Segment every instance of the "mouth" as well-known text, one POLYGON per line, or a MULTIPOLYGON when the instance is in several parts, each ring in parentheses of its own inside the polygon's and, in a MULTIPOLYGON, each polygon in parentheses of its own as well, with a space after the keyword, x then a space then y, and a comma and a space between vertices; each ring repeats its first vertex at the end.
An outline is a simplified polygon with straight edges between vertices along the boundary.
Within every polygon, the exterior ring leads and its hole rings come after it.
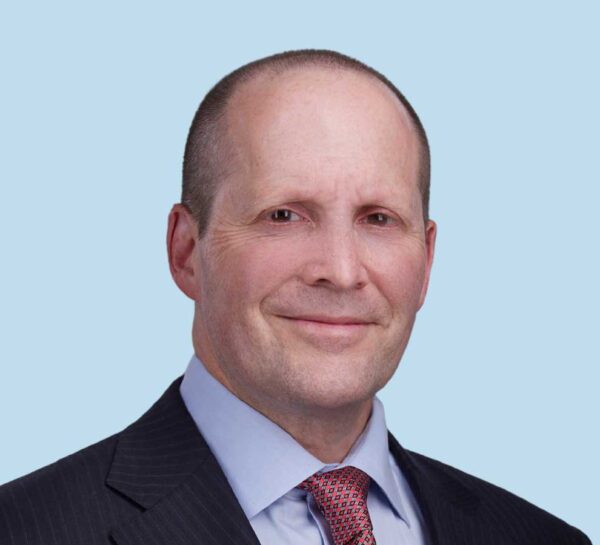
POLYGON ((299 316, 280 316, 281 318, 301 322, 307 322, 332 326, 364 326, 372 324, 374 323, 359 317, 347 316, 337 316, 311 315, 301 315, 299 316))
POLYGON ((278 316, 286 323, 291 326, 296 333, 313 343, 316 343, 324 348, 331 345, 339 345, 340 341, 344 346, 349 346, 363 339, 370 330, 374 323, 359 318, 348 316, 335 317, 319 316, 278 316))
POLYGON ((297 323, 297 325, 303 326, 320 328, 326 330, 337 331, 335 330, 343 331, 347 330, 349 331, 364 328, 371 324, 364 322, 333 322, 300 318, 285 318, 289 320, 297 323))

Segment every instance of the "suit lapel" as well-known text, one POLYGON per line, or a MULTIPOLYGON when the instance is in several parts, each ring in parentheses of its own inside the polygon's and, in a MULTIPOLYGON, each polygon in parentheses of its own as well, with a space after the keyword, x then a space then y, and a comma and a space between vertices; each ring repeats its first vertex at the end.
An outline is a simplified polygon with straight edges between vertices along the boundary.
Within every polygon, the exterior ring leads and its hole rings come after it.
POLYGON ((455 478, 441 469, 437 470, 431 463, 438 464, 437 462, 425 463, 425 458, 409 451, 404 450, 390 432, 389 437, 390 449, 408 481, 420 507, 429 538, 430 545, 500 545, 514 545, 514 541, 507 536, 501 529, 491 529, 492 523, 485 515, 485 511, 480 497, 455 478))
MULTIPOLYGON (((181 376, 167 390, 148 412, 120 434, 111 468, 106 482, 109 487, 139 506, 141 514, 111 529, 111 537, 119 545, 260 545, 226 478, 184 405, 179 392, 181 376)), ((490 531, 490 520, 483 515, 482 500, 440 465, 402 448, 390 433, 389 438, 390 449, 408 481, 420 507, 431 545, 514 545, 502 530, 490 531)))
POLYGON ((180 377, 169 388, 149 411, 120 435, 111 469, 106 482, 108 486, 137 504, 142 509, 140 515, 112 529, 111 536, 118 545, 200 545, 213 544, 260 545, 227 480, 184 405, 179 392, 180 377))

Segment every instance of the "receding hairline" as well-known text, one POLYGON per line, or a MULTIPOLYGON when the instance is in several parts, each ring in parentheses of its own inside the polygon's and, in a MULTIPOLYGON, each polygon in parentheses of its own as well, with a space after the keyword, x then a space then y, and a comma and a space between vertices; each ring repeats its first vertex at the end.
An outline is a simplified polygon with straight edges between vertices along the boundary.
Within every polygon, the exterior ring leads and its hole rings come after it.
MULTIPOLYGON (((351 66, 328 65, 315 63, 284 66, 274 66, 266 65, 258 69, 247 78, 237 84, 232 90, 223 108, 223 118, 240 105, 238 100, 243 100, 248 93, 248 86, 259 83, 261 79, 274 83, 283 76, 292 73, 302 74, 312 72, 321 72, 328 74, 337 72, 355 75, 360 79, 370 81, 395 104, 400 107, 400 112, 413 136, 419 141, 419 128, 405 104, 400 100, 394 91, 377 77, 369 72, 351 66)), ((288 82, 284 78, 283 83, 288 82)))
MULTIPOLYGON (((229 159, 229 165, 235 168, 238 137, 238 130, 248 123, 246 117, 248 113, 254 114, 257 108, 262 109, 267 103, 269 111, 273 106, 279 110, 285 110, 290 100, 290 94, 294 95, 297 91, 303 97, 315 88, 324 88, 346 75, 351 78, 343 81, 343 88, 354 86, 355 90, 361 101, 366 100, 365 86, 368 86, 367 93, 371 93, 370 89, 374 89, 375 100, 386 102, 391 111, 397 112, 398 118, 415 146, 414 150, 417 155, 414 174, 416 187, 421 189, 420 172, 422 146, 416 126, 407 109, 387 85, 371 74, 358 69, 341 66, 324 66, 320 64, 304 64, 288 66, 267 66, 255 72, 233 89, 224 107, 216 129, 219 134, 221 150, 229 159), (234 121, 241 110, 243 121, 234 121)), ((226 179, 226 171, 221 173, 226 179)))
POLYGON ((399 89, 381 73, 358 60, 340 53, 328 50, 299 50, 280 53, 256 60, 240 67, 225 76, 207 93, 195 115, 190 128, 184 156, 182 202, 187 205, 197 222, 199 234, 204 231, 210 218, 212 206, 220 180, 227 178, 228 170, 233 166, 231 139, 227 132, 226 114, 243 91, 246 84, 262 77, 277 77, 290 71, 305 71, 312 68, 330 71, 343 71, 365 76, 384 85, 401 105, 401 109, 416 140, 418 148, 417 169, 417 183, 422 199, 424 220, 428 219, 430 175, 430 156, 428 140, 423 126, 415 110, 399 89))

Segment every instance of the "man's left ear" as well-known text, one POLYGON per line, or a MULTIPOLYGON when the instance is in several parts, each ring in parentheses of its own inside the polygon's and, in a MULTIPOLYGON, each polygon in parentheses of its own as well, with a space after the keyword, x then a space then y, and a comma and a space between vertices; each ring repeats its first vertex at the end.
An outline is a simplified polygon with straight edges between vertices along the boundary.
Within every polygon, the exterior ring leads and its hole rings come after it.
POLYGON ((195 257, 197 246, 197 225, 188 209, 181 203, 173 205, 168 218, 167 247, 170 272, 175 282, 184 294, 194 300, 198 300, 198 272, 195 261, 195 257))
POLYGON ((429 282, 430 274, 433 262, 436 237, 437 233, 437 226, 435 222, 431 220, 427 220, 425 227, 426 260, 425 276, 419 301, 419 310, 425 301, 425 299, 429 282))

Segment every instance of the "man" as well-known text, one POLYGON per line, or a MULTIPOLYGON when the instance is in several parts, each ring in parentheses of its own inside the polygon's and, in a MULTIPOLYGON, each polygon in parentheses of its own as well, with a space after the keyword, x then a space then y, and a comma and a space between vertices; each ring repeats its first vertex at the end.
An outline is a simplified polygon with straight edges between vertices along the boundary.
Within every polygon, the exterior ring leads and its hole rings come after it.
POLYGON ((196 303, 192 333, 195 354, 186 371, 142 418, 120 433, 0 489, 0 543, 5 544, 276 544, 589 544, 582 532, 503 490, 440 463, 403 449, 386 430, 382 404, 373 396, 392 377, 407 344, 416 314, 424 302, 434 253, 436 224, 428 218, 429 152, 424 130, 409 103, 386 78, 353 59, 328 51, 300 51, 276 55, 245 66, 223 79, 204 99, 192 124, 185 152, 182 203, 172 207, 167 236, 170 270, 179 288, 196 303))

